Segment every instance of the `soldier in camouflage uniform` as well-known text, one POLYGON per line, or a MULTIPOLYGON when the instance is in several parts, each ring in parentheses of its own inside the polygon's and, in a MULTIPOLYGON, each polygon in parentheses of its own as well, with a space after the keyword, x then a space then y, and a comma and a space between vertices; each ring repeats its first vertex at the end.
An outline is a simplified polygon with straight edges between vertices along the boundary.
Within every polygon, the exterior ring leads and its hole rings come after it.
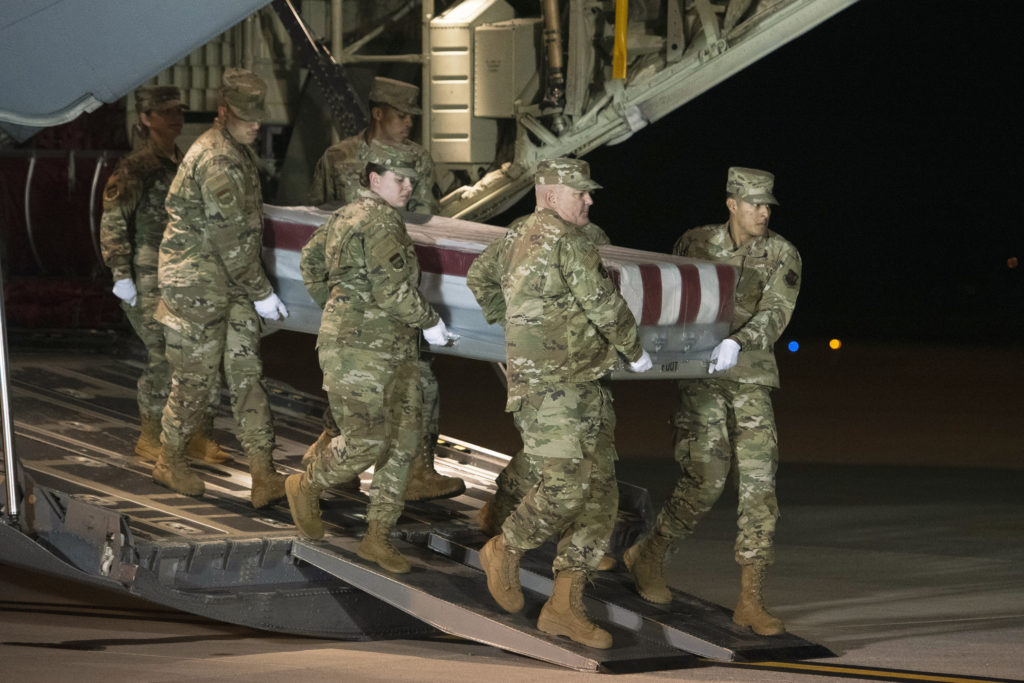
POLYGON ((674 539, 689 535, 720 495, 732 467, 738 475, 739 517, 735 556, 742 569, 741 593, 733 621, 765 636, 785 632, 782 622, 763 609, 762 586, 766 567, 773 562, 773 540, 778 511, 774 485, 778 459, 776 429, 769 392, 780 385, 773 347, 791 318, 800 288, 801 258, 792 244, 768 228, 772 205, 778 204, 772 193, 775 176, 762 170, 734 167, 728 171, 726 204, 731 217, 725 224, 700 227, 686 232, 677 242, 672 253, 740 267, 730 336, 712 351, 708 379, 679 381, 680 406, 675 418, 676 434, 675 457, 684 472, 650 533, 626 551, 624 559, 642 597, 655 603, 670 603, 671 594, 661 575, 665 556, 674 539))
POLYGON ((323 310, 317 347, 331 409, 342 434, 310 460, 304 473, 290 476, 285 485, 294 522, 303 536, 317 540, 325 534, 318 500, 324 489, 349 480, 370 466, 375 466, 367 515, 368 528, 356 552, 390 572, 407 573, 411 566, 390 541, 390 534, 402 512, 411 459, 419 446, 422 399, 419 387, 418 342, 420 332, 429 343, 444 345, 451 339, 442 320, 418 289, 420 271, 413 245, 397 208, 405 206, 411 192, 415 158, 404 149, 373 141, 369 149, 362 190, 355 200, 338 209, 325 224, 318 228, 303 249, 300 266, 307 289, 323 310))
MULTIPOLYGON (((113 293, 120 299, 127 318, 147 350, 147 363, 138 381, 138 401, 141 428, 135 451, 142 459, 155 461, 160 455, 161 414, 170 390, 170 370, 166 359, 163 327, 153 318, 159 298, 157 282, 158 250, 168 218, 163 202, 183 155, 174 142, 182 130, 184 119, 179 89, 174 86, 143 86, 135 91, 141 144, 135 151, 120 160, 105 187, 100 239, 104 262, 111 269, 114 281, 113 293)), ((189 442, 188 455, 215 464, 231 459, 211 438, 213 415, 212 411, 189 442)), ((211 390, 211 405, 216 406, 220 384, 214 383, 211 390)))
MULTIPOLYGON (((433 163, 428 152, 421 146, 409 140, 414 115, 420 115, 419 87, 389 78, 376 77, 370 92, 371 127, 327 149, 316 165, 309 201, 315 205, 331 202, 347 203, 355 200, 361 188, 360 177, 364 171, 371 141, 377 140, 403 149, 413 160, 412 167, 416 174, 412 179, 413 191, 404 209, 420 213, 435 214, 439 207, 433 192, 433 163)), ((434 450, 439 432, 439 386, 431 367, 432 355, 424 353, 420 359, 420 388, 423 398, 422 444, 413 459, 406 495, 407 500, 413 501, 454 497, 465 491, 463 479, 439 475, 434 468, 434 450)), ((318 439, 308 450, 303 460, 306 462, 328 448, 330 443, 340 432, 329 409, 324 416, 324 428, 318 439)), ((356 477, 338 487, 357 492, 361 481, 356 477)))
POLYGON ((538 618, 538 629, 600 649, 612 646, 611 634, 590 622, 582 604, 583 585, 605 554, 616 516, 618 494, 614 471, 614 412, 605 378, 620 362, 620 352, 635 372, 651 368, 650 358, 640 344, 635 320, 601 263, 596 246, 580 229, 589 222, 590 191, 599 187, 590 177, 587 163, 573 158, 541 162, 536 177, 537 209, 527 222, 488 247, 473 263, 466 278, 488 321, 505 325, 508 388, 507 411, 512 412, 524 444, 523 452, 537 481, 501 526, 501 531, 482 548, 480 556, 491 595, 509 613, 522 609, 524 600, 518 576, 520 556, 552 536, 559 537, 553 593, 538 618))
POLYGON ((152 472, 155 481, 186 495, 202 495, 205 486, 183 458, 185 444, 198 427, 209 406, 210 387, 222 363, 241 445, 249 459, 252 481, 251 502, 258 509, 284 496, 284 477, 275 471, 272 459, 274 440, 270 409, 259 356, 260 318, 275 320, 287 315, 286 308, 274 292, 261 264, 263 208, 256 156, 251 146, 256 138, 263 114, 266 85, 255 73, 233 67, 224 72, 216 122, 187 150, 165 200, 169 219, 160 247, 159 266, 160 299, 155 316, 165 329, 167 357, 172 370, 171 392, 163 412, 161 456, 152 472))
POLYGON ((376 77, 369 93, 371 125, 359 133, 328 148, 317 162, 309 198, 310 203, 317 206, 329 202, 350 202, 355 200, 361 189, 360 178, 364 170, 370 143, 375 139, 393 146, 404 147, 414 158, 413 167, 416 173, 412 194, 405 208, 410 211, 435 215, 439 207, 434 192, 434 166, 429 154, 424 148, 409 139, 413 123, 413 117, 421 114, 419 103, 419 88, 414 85, 385 77, 376 77))
MULTIPOLYGON (((481 530, 489 536, 494 536, 498 534, 504 521, 536 482, 536 473, 530 470, 529 460, 520 449, 496 478, 496 491, 494 496, 482 506, 478 516, 478 520, 481 530)), ((594 223, 589 222, 580 228, 584 235, 596 246, 608 245, 612 243, 606 233, 594 223)), ((515 219, 508 226, 508 231, 517 231, 530 219, 532 213, 515 219)), ((605 571, 612 569, 615 564, 614 557, 606 554, 599 563, 598 570, 605 571)), ((498 301, 501 311, 492 315, 494 320, 504 320, 504 308, 503 301, 498 301)))

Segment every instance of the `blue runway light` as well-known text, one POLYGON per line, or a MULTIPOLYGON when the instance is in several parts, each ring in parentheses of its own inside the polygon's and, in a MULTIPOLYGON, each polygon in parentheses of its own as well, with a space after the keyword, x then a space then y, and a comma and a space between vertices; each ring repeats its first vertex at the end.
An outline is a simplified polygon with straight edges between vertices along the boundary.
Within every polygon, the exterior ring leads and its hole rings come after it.
POLYGON ((787 347, 790 352, 795 352, 799 350, 799 343, 794 340, 788 343, 787 347))

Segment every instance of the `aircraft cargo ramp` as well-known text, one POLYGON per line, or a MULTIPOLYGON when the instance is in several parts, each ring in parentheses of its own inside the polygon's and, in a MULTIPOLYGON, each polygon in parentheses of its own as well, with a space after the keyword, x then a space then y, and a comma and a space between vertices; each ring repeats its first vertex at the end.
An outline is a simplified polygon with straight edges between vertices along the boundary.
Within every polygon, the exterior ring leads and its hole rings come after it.
MULTIPOLYGON (((10 369, 10 399, 22 484, 22 510, 16 524, 0 523, 0 558, 5 562, 128 593, 193 614, 270 631, 352 640, 425 637, 444 632, 576 670, 614 672, 684 668, 703 658, 730 661, 805 659, 832 655, 826 648, 792 635, 761 637, 732 624, 729 610, 676 591, 671 606, 654 606, 639 599, 626 572, 602 572, 587 589, 587 609, 593 619, 612 632, 615 644, 610 650, 591 649, 536 630, 536 616, 551 590, 551 543, 524 557, 521 574, 527 605, 520 614, 508 615, 489 596, 476 551, 486 540, 475 525, 477 511, 493 490, 494 478, 508 457, 447 438, 438 446, 437 470, 467 480, 467 493, 451 500, 409 504, 396 530, 396 544, 414 565, 410 574, 394 575, 358 558, 354 551, 365 527, 365 495, 328 492, 322 503, 328 534, 320 543, 297 538, 285 503, 255 512, 248 502, 249 476, 245 462, 227 428, 232 424, 225 404, 216 421, 217 435, 236 459, 223 465, 193 464, 208 485, 203 498, 182 497, 150 481, 150 465, 133 454, 137 430, 135 383, 141 363, 105 353, 88 354, 38 350, 16 353, 10 369)), ((323 399, 270 383, 278 446, 274 457, 285 472, 298 472, 302 453, 319 433, 323 399)), ((612 550, 616 556, 642 531, 652 510, 645 490, 620 482, 621 507, 612 550)))

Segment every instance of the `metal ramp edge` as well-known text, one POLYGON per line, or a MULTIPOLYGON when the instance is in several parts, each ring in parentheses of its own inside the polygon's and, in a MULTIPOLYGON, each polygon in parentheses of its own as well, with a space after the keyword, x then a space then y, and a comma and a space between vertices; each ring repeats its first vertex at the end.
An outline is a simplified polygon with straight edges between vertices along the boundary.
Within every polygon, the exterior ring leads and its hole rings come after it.
POLYGON ((293 536, 276 533, 253 535, 242 533, 219 534, 215 537, 144 539, 134 537, 132 517, 37 483, 29 472, 22 477, 26 503, 25 529, 0 522, 1 562, 85 583, 214 620, 269 631, 343 640, 361 640, 427 637, 438 635, 431 626, 311 566, 296 566, 291 553, 293 536))
POLYGON ((413 565, 410 574, 391 574, 358 557, 355 550, 359 540, 353 537, 328 536, 324 541, 296 541, 292 547, 294 556, 395 607, 415 616, 445 633, 579 671, 616 673, 683 668, 697 664, 697 658, 691 654, 667 647, 619 625, 603 623, 612 633, 615 644, 608 650, 589 648, 563 638, 548 635, 536 629, 536 617, 548 596, 528 589, 524 591, 527 606, 518 614, 506 614, 491 598, 482 572, 427 548, 395 540, 396 544, 413 565))
MULTIPOLYGON (((730 610, 672 588, 673 601, 668 607, 645 602, 637 595, 628 574, 622 571, 596 572, 585 594, 585 603, 589 615, 603 622, 615 624, 638 633, 655 642, 703 657, 722 661, 785 660, 825 658, 836 656, 825 647, 790 633, 773 636, 761 636, 732 622, 730 610)), ((550 558, 538 555, 523 557, 519 577, 524 588, 545 595, 551 595, 553 581, 550 577, 550 558)), ((473 568, 480 569, 479 555, 476 549, 450 537, 431 532, 427 544, 432 550, 473 568)))

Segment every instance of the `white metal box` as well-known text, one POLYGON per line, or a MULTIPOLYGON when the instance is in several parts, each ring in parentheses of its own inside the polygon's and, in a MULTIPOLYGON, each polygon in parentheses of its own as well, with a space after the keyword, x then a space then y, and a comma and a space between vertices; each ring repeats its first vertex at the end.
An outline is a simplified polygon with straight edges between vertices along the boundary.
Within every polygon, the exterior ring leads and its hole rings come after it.
POLYGON ((482 25, 475 28, 475 67, 474 114, 479 117, 514 118, 516 99, 526 104, 532 103, 540 89, 540 80, 538 74, 542 19, 538 18, 525 18, 482 25))
POLYGON ((474 88, 474 29, 479 25, 513 19, 513 8, 504 0, 465 0, 432 20, 430 26, 430 83, 431 93, 430 146, 432 157, 436 162, 454 164, 490 164, 494 159, 498 136, 497 120, 473 117, 474 88))

